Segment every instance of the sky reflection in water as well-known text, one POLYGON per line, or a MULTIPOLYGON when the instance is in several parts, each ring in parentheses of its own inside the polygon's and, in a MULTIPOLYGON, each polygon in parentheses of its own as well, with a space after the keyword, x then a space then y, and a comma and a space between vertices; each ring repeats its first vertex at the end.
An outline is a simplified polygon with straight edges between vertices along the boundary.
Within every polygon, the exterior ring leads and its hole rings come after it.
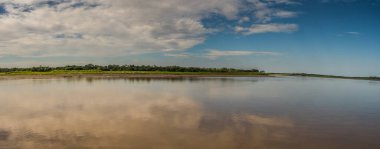
POLYGON ((270 78, 212 78, 190 79, 109 79, 74 78, 70 79, 26 80, 0 80, 0 148, 20 148, 24 149, 45 148, 59 149, 64 148, 123 148, 140 149, 153 148, 157 149, 180 148, 215 148, 219 149, 246 148, 270 149, 285 148, 374 148, 380 146, 377 140, 380 136, 380 84, 365 81, 324 79, 270 78))

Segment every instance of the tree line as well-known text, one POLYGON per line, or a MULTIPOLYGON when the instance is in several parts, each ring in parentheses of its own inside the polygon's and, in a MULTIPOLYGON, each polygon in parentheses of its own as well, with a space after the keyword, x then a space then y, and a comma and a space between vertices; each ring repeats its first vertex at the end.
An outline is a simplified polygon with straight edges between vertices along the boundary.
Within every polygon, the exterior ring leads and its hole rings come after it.
POLYGON ((90 70, 111 71, 155 71, 176 72, 265 72, 258 69, 246 69, 224 68, 214 68, 192 67, 171 66, 141 65, 104 65, 106 66, 98 65, 88 64, 83 66, 77 65, 69 65, 61 67, 54 67, 42 66, 26 68, 0 68, 0 72, 11 72, 22 71, 43 72, 47 72, 57 70, 90 70))

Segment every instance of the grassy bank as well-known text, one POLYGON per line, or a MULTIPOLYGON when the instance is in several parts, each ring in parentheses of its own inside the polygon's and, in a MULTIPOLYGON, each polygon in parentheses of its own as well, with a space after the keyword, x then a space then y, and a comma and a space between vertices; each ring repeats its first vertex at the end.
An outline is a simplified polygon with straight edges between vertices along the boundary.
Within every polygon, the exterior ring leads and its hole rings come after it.
POLYGON ((19 76, 23 76, 23 78, 28 78, 29 75, 32 79, 34 76, 70 76, 93 75, 116 75, 124 77, 135 76, 146 76, 150 77, 155 76, 169 76, 173 77, 189 76, 187 77, 195 76, 193 77, 202 76, 272 76, 276 77, 287 76, 306 77, 327 78, 344 79, 367 80, 380 81, 380 77, 356 77, 340 76, 326 75, 316 74, 294 73, 276 73, 254 72, 184 72, 162 71, 114 71, 92 70, 53 70, 51 71, 42 72, 32 71, 20 71, 4 72, 0 72, 0 77, 11 77, 16 78, 19 76))
POLYGON ((159 71, 112 71, 92 70, 54 70, 52 71, 42 72, 28 71, 24 71, 4 72, 0 73, 0 75, 5 76, 29 75, 73 75, 100 74, 116 74, 135 75, 211 75, 209 76, 216 75, 231 75, 252 76, 267 76, 270 74, 259 72, 179 72, 159 71))

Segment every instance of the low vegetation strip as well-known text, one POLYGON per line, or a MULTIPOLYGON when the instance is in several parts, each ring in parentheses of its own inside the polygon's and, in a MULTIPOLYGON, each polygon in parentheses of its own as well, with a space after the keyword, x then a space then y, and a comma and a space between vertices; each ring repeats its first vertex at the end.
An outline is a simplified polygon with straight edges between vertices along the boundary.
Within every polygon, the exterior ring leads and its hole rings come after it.
POLYGON ((209 76, 213 75, 218 76, 223 75, 227 76, 232 75, 246 76, 251 75, 263 75, 267 76, 269 74, 258 72, 180 72, 160 71, 111 71, 91 70, 55 70, 51 71, 43 72, 28 71, 24 71, 4 72, 0 73, 0 75, 76 75, 97 74, 107 74, 111 75, 113 74, 117 74, 124 75, 122 74, 129 75, 202 75, 200 76, 206 75, 204 76, 209 75, 209 76))
POLYGON ((250 73, 257 73, 264 72, 257 69, 252 69, 248 70, 246 69, 224 68, 211 68, 191 67, 169 66, 157 66, 143 65, 139 66, 135 65, 111 65, 103 66, 97 65, 90 64, 82 66, 72 65, 61 67, 49 67, 43 66, 27 68, 0 68, 0 73, 12 73, 29 72, 27 73, 34 72, 77 72, 75 71, 91 73, 108 72, 122 72, 120 71, 127 72, 171 72, 195 72, 200 73, 198 72, 227 73, 243 73, 241 72, 250 73))
POLYGON ((267 73, 261 70, 255 69, 249 69, 221 68, 209 68, 191 67, 169 66, 157 66, 143 65, 139 66, 135 65, 111 65, 103 66, 97 65, 90 64, 82 66, 72 65, 61 67, 47 67, 43 66, 27 68, 0 68, 0 76, 20 76, 43 75, 48 75, 52 76, 57 75, 66 76, 89 75, 103 75, 126 76, 136 76, 140 75, 149 76, 204 76, 287 76, 310 77, 327 78, 346 79, 369 80, 380 81, 380 77, 373 76, 371 77, 355 77, 341 76, 325 75, 317 74, 295 73, 267 73))
POLYGON ((267 76, 266 73, 257 69, 252 69, 248 70, 244 69, 226 68, 209 68, 191 67, 169 66, 155 66, 143 65, 139 66, 135 65, 110 65, 104 66, 89 64, 82 66, 72 65, 61 67, 49 67, 43 66, 27 68, 0 68, 0 75, 5 76, 45 75, 95 75, 121 75, 125 76, 127 75, 131 76, 142 75, 161 75, 159 76, 168 75, 177 75, 206 76, 233 76, 231 75, 240 76, 267 76))

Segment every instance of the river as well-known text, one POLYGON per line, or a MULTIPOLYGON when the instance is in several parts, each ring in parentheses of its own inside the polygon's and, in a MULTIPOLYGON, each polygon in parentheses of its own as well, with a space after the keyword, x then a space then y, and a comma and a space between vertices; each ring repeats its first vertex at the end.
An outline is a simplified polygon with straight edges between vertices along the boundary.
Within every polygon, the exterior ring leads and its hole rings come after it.
POLYGON ((0 80, 0 149, 88 149, 246 149, 378 149, 380 145, 380 82, 372 81, 313 78, 291 77, 230 77, 210 78, 204 77, 183 79, 175 78, 167 79, 131 78, 127 79, 117 78, 102 79, 82 78, 0 80))

